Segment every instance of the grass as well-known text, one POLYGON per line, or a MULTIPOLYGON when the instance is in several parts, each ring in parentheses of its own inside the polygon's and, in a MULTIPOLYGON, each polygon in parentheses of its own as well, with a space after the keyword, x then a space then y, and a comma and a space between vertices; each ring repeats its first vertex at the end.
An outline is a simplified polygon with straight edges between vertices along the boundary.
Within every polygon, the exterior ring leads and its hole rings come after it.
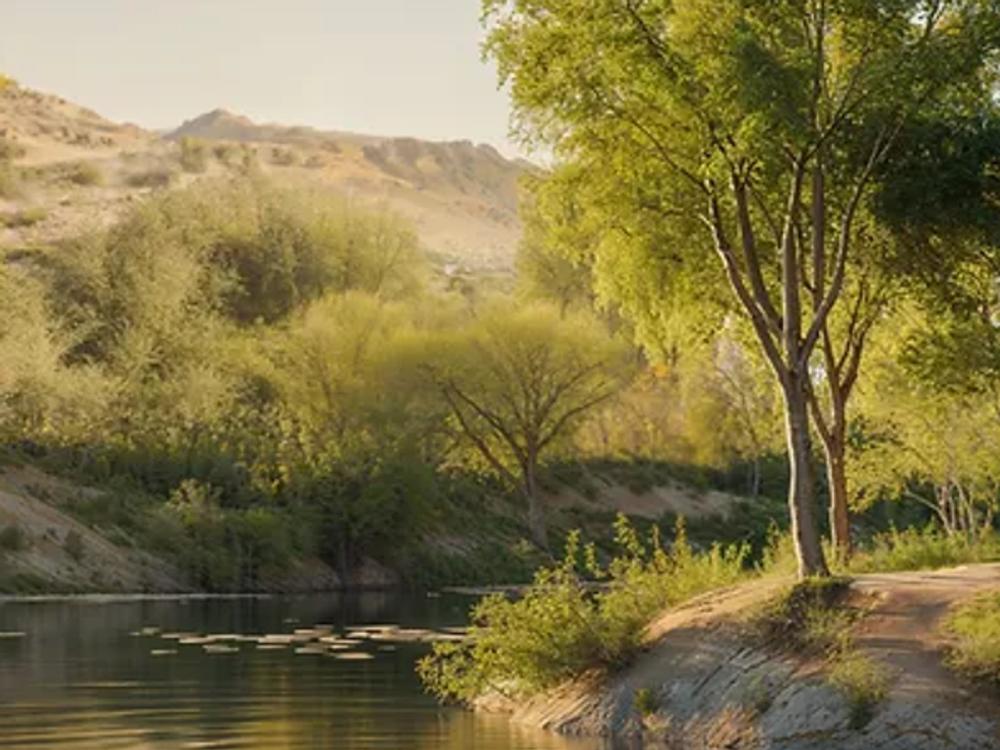
POLYGON ((174 173, 169 169, 162 167, 151 168, 131 173, 125 179, 126 184, 131 187, 138 188, 164 188, 169 186, 172 182, 174 178, 174 173))
POLYGON ((28 545, 27 535, 15 522, 4 527, 0 532, 0 551, 5 552, 17 552, 25 549, 28 545))
POLYGON ((945 622, 944 631, 953 640, 947 652, 946 662, 951 669, 969 678, 1000 685, 1000 592, 993 592, 979 596, 955 608, 945 622))
POLYGON ((487 596, 472 609, 470 637, 460 643, 436 644, 432 654, 419 662, 418 671, 427 689, 442 699, 470 702, 488 690, 515 696, 532 695, 593 669, 612 670, 625 666, 641 646, 646 626, 663 607, 676 605, 700 593, 731 584, 745 577, 745 546, 717 548, 698 554, 688 545, 681 525, 671 550, 663 549, 655 532, 646 544, 622 516, 616 525, 619 553, 606 567, 599 564, 594 546, 581 547, 578 532, 570 533, 562 562, 540 570, 522 597, 514 602, 501 595, 487 596), (595 591, 595 581, 604 585, 595 591))
POLYGON ((30 227, 42 222, 47 218, 48 213, 44 208, 38 207, 33 207, 13 212, 0 214, 0 225, 9 228, 17 228, 30 227))
POLYGON ((992 531, 974 538, 956 534, 948 535, 933 525, 923 528, 911 528, 900 531, 895 529, 875 537, 867 548, 857 551, 848 565, 849 572, 856 573, 904 571, 941 568, 965 564, 987 562, 1000 560, 1000 535, 992 531))
POLYGON ((856 650, 847 650, 832 660, 827 676, 829 683, 840 692, 847 702, 849 713, 849 723, 852 729, 861 729, 871 721, 879 704, 887 698, 890 685, 890 676, 887 668, 856 650))
POLYGON ((73 184, 80 186, 96 186, 104 184, 104 173, 97 165, 92 162, 82 161, 71 165, 66 174, 66 179, 73 184))
POLYGON ((872 719, 878 706, 889 694, 890 676, 886 668, 859 651, 854 644, 853 628, 864 615, 864 611, 850 605, 848 598, 850 591, 849 579, 841 578, 808 580, 794 585, 760 609, 751 620, 752 631, 767 644, 777 644, 800 654, 818 656, 824 660, 827 682, 842 695, 847 704, 850 728, 861 729, 872 719))

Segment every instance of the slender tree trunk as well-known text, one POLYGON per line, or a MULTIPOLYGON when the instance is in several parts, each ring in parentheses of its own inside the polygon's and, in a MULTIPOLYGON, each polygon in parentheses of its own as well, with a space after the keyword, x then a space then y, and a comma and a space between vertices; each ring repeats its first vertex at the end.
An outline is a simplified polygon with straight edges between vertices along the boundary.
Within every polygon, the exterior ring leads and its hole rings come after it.
POLYGON ((549 549, 546 523, 543 503, 538 491, 535 466, 529 464, 524 467, 524 482, 523 491, 528 504, 528 523, 533 542, 541 549, 547 552, 549 549))
POLYGON ((807 391, 801 379, 792 374, 784 388, 785 409, 790 475, 788 499, 792 533, 797 556, 799 578, 829 575, 817 528, 815 488, 811 454, 807 391))
POLYGON ((824 444, 829 492, 829 519, 833 548, 839 560, 845 560, 850 556, 852 549, 851 540, 844 444, 838 436, 824 444))

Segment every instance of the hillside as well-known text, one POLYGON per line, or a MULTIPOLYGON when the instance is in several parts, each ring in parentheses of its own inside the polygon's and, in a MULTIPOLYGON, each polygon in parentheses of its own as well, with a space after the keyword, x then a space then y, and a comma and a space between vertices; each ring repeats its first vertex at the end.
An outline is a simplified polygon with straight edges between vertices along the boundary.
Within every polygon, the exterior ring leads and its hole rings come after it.
POLYGON ((440 265, 456 265, 474 271, 509 273, 520 234, 517 212, 519 178, 531 166, 523 161, 506 159, 492 147, 464 141, 438 142, 322 131, 307 127, 255 123, 248 118, 219 108, 185 122, 175 130, 161 134, 110 121, 96 113, 58 97, 12 85, 0 90, 0 135, 13 165, 17 185, 0 185, 0 231, 0 248, 53 242, 91 226, 109 223, 128 202, 155 187, 182 186, 202 177, 229 173, 250 162, 275 178, 320 185, 370 205, 385 206, 410 219, 425 248, 440 265), (196 167, 182 163, 183 140, 197 139, 209 156, 207 163, 196 167))

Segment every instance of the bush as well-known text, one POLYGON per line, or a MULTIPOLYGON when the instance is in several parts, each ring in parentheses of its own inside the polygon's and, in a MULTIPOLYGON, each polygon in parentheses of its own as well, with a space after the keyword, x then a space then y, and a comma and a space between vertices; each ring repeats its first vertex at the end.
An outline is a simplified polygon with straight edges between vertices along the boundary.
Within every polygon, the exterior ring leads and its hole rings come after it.
POLYGON ((178 159, 182 169, 186 172, 195 173, 202 173, 206 171, 208 167, 208 149, 205 143, 197 139, 185 137, 180 140, 180 153, 178 159))
POLYGON ((104 180, 104 175, 101 169, 95 163, 83 161, 77 163, 71 167, 67 174, 67 179, 72 183, 79 186, 95 186, 103 184, 104 180))
POLYGON ((617 668, 627 663, 641 644, 646 626, 663 607, 676 604, 700 592, 734 583, 742 577, 747 550, 743 546, 715 549, 703 555, 695 554, 687 544, 682 527, 670 553, 661 547, 655 528, 649 545, 643 545, 624 517, 619 517, 616 526, 619 555, 604 569, 598 564, 594 547, 580 548, 579 531, 569 534, 563 560, 553 567, 541 569, 522 597, 514 602, 501 595, 487 596, 473 608, 469 637, 461 643, 436 644, 433 653, 419 662, 418 671, 427 689, 443 700, 471 701, 490 689, 509 695, 531 695, 594 668, 617 668), (581 578, 581 571, 606 584, 598 591, 581 578))
POLYGON ((833 661, 827 676, 829 683, 843 695, 848 705, 850 726, 854 729, 860 729, 867 725, 873 716, 876 708, 889 694, 890 676, 886 667, 857 651, 847 651, 833 661))
POLYGON ((26 152, 23 146, 16 142, 8 138, 0 137, 0 162, 8 162, 24 156, 26 152))
POLYGON ((278 166, 287 167, 294 166, 297 162, 297 157, 295 153, 292 149, 287 149, 275 147, 271 152, 271 163, 278 166))
POLYGON ((0 551, 7 552, 17 552, 26 549, 28 545, 28 541, 27 536, 18 524, 13 523, 4 527, 0 532, 0 551))
POLYGON ((957 565, 1000 560, 1000 537, 993 530, 974 538, 958 534, 947 534, 933 525, 922 529, 912 528, 901 531, 894 529, 875 537, 867 550, 859 551, 850 562, 849 568, 852 572, 901 571, 942 568, 957 565))
POLYGON ((853 622, 855 618, 850 611, 842 608, 850 589, 849 580, 840 578, 816 578, 800 582, 790 587, 762 607, 751 619, 751 626, 756 636, 766 644, 777 644, 785 648, 807 653, 829 653, 845 645, 853 622))
POLYGON ((34 207, 10 213, 0 214, 0 226, 11 228, 31 227, 47 219, 48 213, 44 208, 38 207, 34 207))
POLYGON ((0 198, 11 199, 15 199, 21 197, 22 193, 22 183, 17 171, 14 167, 0 160, 0 198))
POLYGON ((954 670, 969 677, 1000 685, 1000 591, 979 596, 970 602, 958 606, 945 621, 944 631, 953 641, 948 649, 946 662, 954 670))
POLYGON ((74 561, 78 563, 82 561, 84 554, 84 543, 82 535, 77 530, 71 530, 66 536, 63 545, 64 550, 74 561))
POLYGON ((163 167, 156 167, 130 173, 125 179, 127 185, 134 188, 164 188, 169 186, 173 180, 175 174, 170 170, 163 167))

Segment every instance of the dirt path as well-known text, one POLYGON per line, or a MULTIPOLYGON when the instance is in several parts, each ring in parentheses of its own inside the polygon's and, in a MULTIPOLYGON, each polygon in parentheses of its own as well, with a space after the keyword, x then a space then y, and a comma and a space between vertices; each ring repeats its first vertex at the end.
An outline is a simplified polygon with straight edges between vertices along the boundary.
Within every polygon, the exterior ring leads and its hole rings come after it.
POLYGON ((871 574, 858 577, 853 585, 856 590, 875 597, 875 605, 869 616, 865 618, 858 634, 857 643, 860 648, 889 666, 897 675, 893 693, 917 700, 934 699, 965 703, 969 701, 986 702, 992 711, 997 712, 997 701, 974 691, 953 676, 942 663, 942 650, 947 644, 940 632, 942 619, 955 604, 988 590, 1000 590, 1000 564, 965 566, 947 570, 911 573, 871 574))

